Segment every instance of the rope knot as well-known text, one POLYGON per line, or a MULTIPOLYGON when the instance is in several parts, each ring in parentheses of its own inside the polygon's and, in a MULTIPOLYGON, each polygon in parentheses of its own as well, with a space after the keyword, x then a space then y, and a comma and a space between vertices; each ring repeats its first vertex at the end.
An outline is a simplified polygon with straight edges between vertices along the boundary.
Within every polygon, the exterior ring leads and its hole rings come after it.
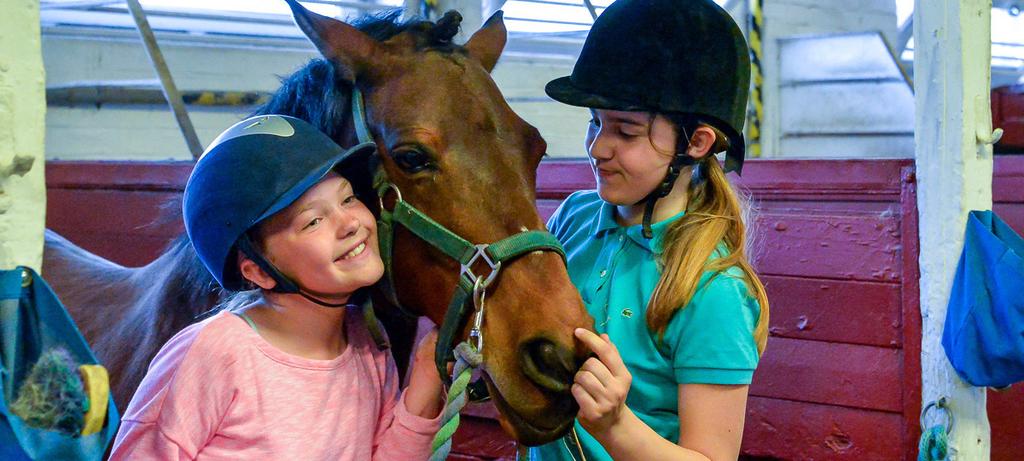
POLYGON ((457 359, 462 359, 471 368, 476 368, 482 364, 482 354, 473 346, 467 342, 461 342, 455 348, 455 354, 457 359))

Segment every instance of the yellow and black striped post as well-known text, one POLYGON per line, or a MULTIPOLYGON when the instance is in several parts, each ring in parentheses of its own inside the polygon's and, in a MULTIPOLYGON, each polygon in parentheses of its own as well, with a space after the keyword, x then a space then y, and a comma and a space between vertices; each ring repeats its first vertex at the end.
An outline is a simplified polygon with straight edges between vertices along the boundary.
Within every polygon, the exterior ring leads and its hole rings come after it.
POLYGON ((749 101, 747 129, 747 151, 751 157, 758 157, 762 156, 761 145, 761 125, 763 118, 763 74, 762 69, 763 46, 762 42, 763 22, 763 0, 750 0, 750 15, 749 44, 751 52, 751 81, 752 89, 749 101))

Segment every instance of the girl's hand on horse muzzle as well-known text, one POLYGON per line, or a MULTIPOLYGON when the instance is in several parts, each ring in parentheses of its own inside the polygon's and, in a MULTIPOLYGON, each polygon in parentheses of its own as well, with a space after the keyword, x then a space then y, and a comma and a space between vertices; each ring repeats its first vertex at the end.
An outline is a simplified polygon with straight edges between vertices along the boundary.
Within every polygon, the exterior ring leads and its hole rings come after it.
POLYGON ((577 328, 574 335, 597 355, 587 359, 575 376, 571 391, 579 406, 578 419, 583 428, 593 435, 598 436, 612 428, 620 421, 623 414, 628 410, 625 405, 626 397, 630 388, 632 377, 623 362, 618 350, 606 334, 600 336, 586 329, 577 328))

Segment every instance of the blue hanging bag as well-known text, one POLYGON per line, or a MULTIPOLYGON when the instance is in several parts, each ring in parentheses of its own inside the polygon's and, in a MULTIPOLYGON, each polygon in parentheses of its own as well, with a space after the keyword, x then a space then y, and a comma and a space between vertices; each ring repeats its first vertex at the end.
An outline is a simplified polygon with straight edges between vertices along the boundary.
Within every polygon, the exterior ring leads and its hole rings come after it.
POLYGON ((963 380, 975 386, 1004 387, 1024 380, 1024 239, 991 211, 971 211, 968 216, 964 246, 953 284, 941 343, 953 367, 963 380))
POLYGON ((14 270, 0 271, 0 399, 0 460, 101 460, 116 433, 120 418, 109 390, 105 374, 72 319, 45 281, 29 268, 20 267, 14 270), (106 398, 89 398, 82 400, 83 421, 73 421, 82 429, 69 435, 68 431, 36 428, 16 413, 19 396, 27 378, 42 355, 56 350, 67 361, 59 363, 83 367, 72 369, 75 375, 66 372, 64 376, 81 376, 81 382, 76 381, 86 396, 106 395, 106 398), (98 370, 103 379, 94 379, 98 370))

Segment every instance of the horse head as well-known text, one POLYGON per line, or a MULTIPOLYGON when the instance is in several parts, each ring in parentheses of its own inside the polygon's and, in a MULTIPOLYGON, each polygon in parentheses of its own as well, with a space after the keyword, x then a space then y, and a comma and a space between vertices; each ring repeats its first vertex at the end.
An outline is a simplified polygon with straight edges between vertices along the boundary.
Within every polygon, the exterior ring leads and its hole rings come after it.
MULTIPOLYGON (((349 24, 315 14, 290 0, 297 24, 333 67, 335 78, 357 90, 365 99, 365 118, 369 133, 378 146, 378 157, 388 185, 381 190, 380 207, 392 211, 401 200, 471 244, 492 244, 520 234, 540 234, 547 231, 535 207, 536 171, 547 147, 539 132, 511 110, 490 75, 505 45, 507 33, 500 13, 494 16, 461 47, 452 42, 462 17, 451 11, 435 23, 418 21, 382 41, 349 24)), ((556 251, 529 251, 505 262, 484 292, 486 299, 481 331, 484 340, 482 374, 502 418, 503 428, 527 446, 551 441, 570 428, 577 408, 569 391, 574 374, 588 353, 572 337, 576 327, 591 328, 593 324, 569 278, 562 256, 556 251)), ((391 277, 398 302, 413 313, 426 316, 440 326, 463 278, 461 264, 450 254, 424 242, 423 236, 396 224, 393 235, 391 277)), ((492 269, 479 257, 469 270, 485 279, 492 269)), ((460 322, 453 341, 468 338, 473 321, 460 322)), ((354 128, 347 128, 335 138, 352 139, 354 128)))

